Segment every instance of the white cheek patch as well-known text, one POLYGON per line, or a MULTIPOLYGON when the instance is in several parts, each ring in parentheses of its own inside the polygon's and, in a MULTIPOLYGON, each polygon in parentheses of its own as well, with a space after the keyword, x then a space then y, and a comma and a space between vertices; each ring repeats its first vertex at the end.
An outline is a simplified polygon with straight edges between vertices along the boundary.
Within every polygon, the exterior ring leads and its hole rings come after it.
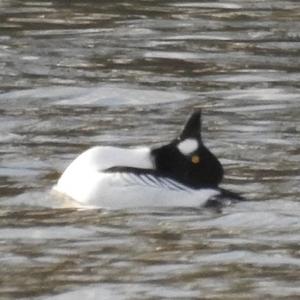
POLYGON ((177 147, 182 154, 187 155, 191 154, 192 153, 197 150, 199 145, 197 140, 195 139, 190 138, 180 142, 177 146, 177 147))

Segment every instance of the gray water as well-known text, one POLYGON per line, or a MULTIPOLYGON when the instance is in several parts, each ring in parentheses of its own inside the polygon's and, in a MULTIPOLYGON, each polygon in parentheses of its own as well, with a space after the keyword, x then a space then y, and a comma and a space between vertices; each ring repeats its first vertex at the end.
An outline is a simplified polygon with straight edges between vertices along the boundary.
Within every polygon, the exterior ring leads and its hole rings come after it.
POLYGON ((300 295, 300 173, 299 169, 300 155, 300 4, 299 0, 180 1, 9 1, 1 0, 0 6, 0 295, 2 299, 299 299, 300 295), (243 194, 250 201, 225 207, 220 211, 195 209, 133 210, 114 211, 63 209, 49 192, 63 170, 80 152, 94 145, 114 145, 121 146, 156 145, 172 139, 180 130, 188 114, 200 106, 203 110, 203 133, 206 144, 221 160, 226 171, 223 187, 243 194))

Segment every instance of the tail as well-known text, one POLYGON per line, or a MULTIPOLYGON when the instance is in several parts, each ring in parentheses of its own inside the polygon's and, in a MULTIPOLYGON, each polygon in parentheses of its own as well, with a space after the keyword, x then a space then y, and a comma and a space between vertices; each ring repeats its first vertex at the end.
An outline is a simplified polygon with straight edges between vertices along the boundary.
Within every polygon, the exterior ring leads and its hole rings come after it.
POLYGON ((221 193, 219 197, 224 198, 235 201, 247 201, 245 200, 247 199, 242 196, 234 192, 221 188, 219 188, 219 189, 221 193))
POLYGON ((222 209, 222 207, 229 205, 233 203, 244 201, 247 201, 247 199, 240 195, 234 192, 221 188, 219 188, 220 194, 216 196, 212 199, 208 200, 204 206, 204 207, 208 208, 217 209, 218 211, 222 209))

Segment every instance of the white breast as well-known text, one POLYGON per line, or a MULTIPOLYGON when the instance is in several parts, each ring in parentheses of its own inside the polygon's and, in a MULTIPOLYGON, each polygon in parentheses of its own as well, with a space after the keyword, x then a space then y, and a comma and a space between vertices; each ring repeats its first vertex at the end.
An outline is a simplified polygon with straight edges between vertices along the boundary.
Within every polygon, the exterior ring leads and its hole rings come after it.
POLYGON ((88 202, 89 198, 92 194, 96 197, 94 190, 100 190, 96 186, 101 183, 102 175, 101 171, 114 166, 127 166, 152 169, 153 167, 149 148, 126 149, 107 146, 108 147, 93 147, 84 152, 75 159, 67 168, 63 173, 54 189, 80 202, 88 202))
POLYGON ((113 209, 118 209, 134 207, 193 206, 200 206, 206 203, 209 198, 219 194, 219 191, 212 189, 193 190, 173 180, 152 175, 140 175, 129 173, 107 173, 101 171, 114 166, 126 166, 149 169, 154 168, 150 153, 150 148, 125 149, 112 147, 94 147, 83 153, 74 160, 65 171, 54 188, 54 190, 71 198, 84 205, 113 209))
POLYGON ((86 169, 100 171, 115 166, 128 166, 140 168, 146 168, 151 169, 153 168, 153 164, 150 153, 150 149, 145 147, 143 148, 139 148, 127 149, 108 146, 104 147, 99 146, 91 148, 84 152, 75 159, 68 167, 65 172, 71 172, 74 174, 81 171, 86 169))

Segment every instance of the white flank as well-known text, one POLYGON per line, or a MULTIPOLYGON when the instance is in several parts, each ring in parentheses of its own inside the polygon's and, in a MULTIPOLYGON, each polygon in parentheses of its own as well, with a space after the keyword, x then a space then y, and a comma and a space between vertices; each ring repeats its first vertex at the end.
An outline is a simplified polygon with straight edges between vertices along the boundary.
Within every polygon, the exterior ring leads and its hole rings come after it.
POLYGON ((182 154, 187 155, 191 154, 192 153, 197 150, 199 145, 197 140, 195 139, 190 138, 180 142, 177 146, 177 147, 182 154))
POLYGON ((200 207, 205 204, 208 200, 220 193, 219 191, 212 189, 190 190, 192 189, 184 190, 178 189, 169 182, 163 182, 159 184, 154 183, 150 180, 139 178, 136 175, 123 173, 114 173, 92 172, 90 173, 82 174, 81 182, 73 185, 67 186, 57 185, 54 190, 70 197, 78 202, 84 207, 96 207, 110 209, 119 209, 145 207, 200 207))
POLYGON ((207 200, 219 194, 219 190, 207 189, 193 190, 171 179, 159 177, 149 174, 138 175, 133 173, 117 172, 109 173, 102 170, 115 166, 128 166, 142 168, 153 169, 153 164, 150 153, 150 149, 146 148, 128 149, 124 149, 112 147, 94 147, 81 154, 72 162, 62 175, 54 189, 61 194, 69 197, 85 207, 96 207, 112 209, 117 209, 141 207, 199 207, 207 202, 207 200))

